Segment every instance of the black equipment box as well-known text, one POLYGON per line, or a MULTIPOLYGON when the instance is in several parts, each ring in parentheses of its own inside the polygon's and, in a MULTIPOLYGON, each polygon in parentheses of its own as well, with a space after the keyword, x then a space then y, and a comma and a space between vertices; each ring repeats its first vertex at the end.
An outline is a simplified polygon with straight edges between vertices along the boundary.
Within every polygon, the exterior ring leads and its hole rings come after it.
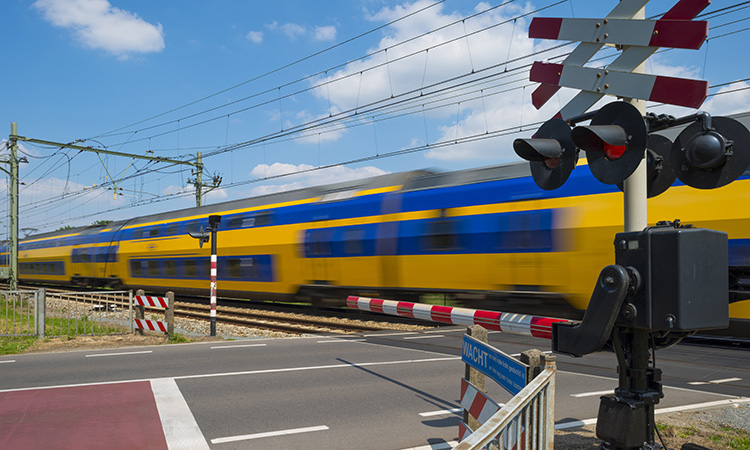
POLYGON ((617 233, 615 240, 616 264, 628 268, 633 268, 637 274, 631 270, 631 291, 634 286, 636 290, 628 296, 616 321, 616 325, 658 331, 692 331, 725 328, 729 326, 728 307, 728 238, 726 233, 713 230, 673 226, 670 222, 667 226, 650 227, 638 232, 617 233))

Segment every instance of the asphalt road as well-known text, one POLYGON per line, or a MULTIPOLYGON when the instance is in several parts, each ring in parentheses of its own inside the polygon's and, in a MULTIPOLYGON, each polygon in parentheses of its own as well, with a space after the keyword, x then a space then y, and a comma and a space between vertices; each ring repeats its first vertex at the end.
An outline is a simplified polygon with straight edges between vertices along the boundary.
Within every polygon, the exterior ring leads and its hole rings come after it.
MULTIPOLYGON (((0 396, 7 390, 142 380, 174 380, 209 448, 230 449, 318 448, 323 449, 405 449, 452 442, 457 436, 459 388, 465 365, 460 360, 462 328, 452 327, 417 333, 372 333, 361 336, 266 339, 44 354, 0 356, 0 396)), ((681 345, 657 352, 657 362, 664 374, 665 396, 656 409, 725 401, 739 397, 750 397, 750 351, 741 349, 718 349, 681 345)), ((559 355, 556 401, 556 422, 586 421, 597 416, 600 395, 617 387, 616 363, 613 354, 602 353, 575 359, 559 355)), ((532 348, 549 351, 549 341, 492 333, 489 342, 510 355, 532 348)), ((489 396, 499 403, 507 402, 511 396, 489 381, 489 396)))

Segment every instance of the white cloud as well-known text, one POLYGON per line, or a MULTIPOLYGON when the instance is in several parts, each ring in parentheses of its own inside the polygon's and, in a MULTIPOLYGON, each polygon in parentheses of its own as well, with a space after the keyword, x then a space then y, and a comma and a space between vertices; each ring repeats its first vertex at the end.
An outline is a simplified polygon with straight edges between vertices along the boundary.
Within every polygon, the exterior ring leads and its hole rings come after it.
MULTIPOLYGON (((91 224, 96 218, 90 217, 83 217, 93 212, 107 210, 125 205, 133 198, 120 195, 114 197, 113 191, 105 188, 86 186, 73 181, 59 178, 47 178, 37 179, 31 176, 32 180, 26 180, 26 184, 19 187, 19 200, 21 220, 20 224, 22 228, 36 229, 40 232, 52 231, 64 225, 78 226, 91 224)), ((120 218, 116 211, 100 218, 116 220, 120 218)), ((7 179, 0 179, 0 190, 7 190, 7 179)))
POLYGON ((295 40, 306 33, 306 27, 295 23, 286 23, 278 27, 282 32, 287 35, 288 39, 295 40))
POLYGON ((318 41, 331 41, 336 38, 337 30, 335 26, 316 26, 314 32, 314 39, 318 41))
POLYGON ((710 98, 702 105, 701 109, 706 111, 713 115, 719 116, 720 115, 724 116, 732 114, 747 112, 750 101, 750 84, 744 81, 740 81, 721 88, 714 96, 710 98))
POLYGON ((382 169, 372 166, 356 168, 349 168, 341 165, 315 171, 313 166, 305 164, 297 165, 277 162, 270 165, 260 164, 253 168, 250 175, 256 178, 269 178, 287 175, 281 179, 284 183, 259 186, 251 190, 251 195, 261 195, 319 185, 328 184, 382 175, 388 173, 382 169))
MULTIPOLYGON (((419 91, 437 82, 471 73, 536 51, 533 40, 527 37, 528 20, 512 18, 531 10, 531 5, 507 4, 502 7, 462 22, 464 14, 445 10, 443 5, 434 6, 387 28, 377 46, 369 50, 372 56, 350 64, 346 68, 313 81, 315 85, 329 80, 330 85, 316 88, 314 92, 321 101, 329 102, 340 111, 347 111, 406 92, 419 91), (372 68, 388 62, 388 67, 372 68), (446 28, 421 36, 441 27, 446 28)), ((456 115, 456 99, 444 102, 449 107, 430 110, 430 104, 426 105, 426 118, 445 122, 436 132, 432 129, 428 131, 430 143, 480 134, 532 122, 539 117, 549 118, 556 113, 555 106, 538 112, 530 104, 531 89, 522 90, 521 86, 528 83, 522 72, 506 76, 500 75, 493 81, 479 85, 484 91, 461 96, 460 115, 456 115), (518 80, 513 83, 495 87, 510 80, 518 80)), ((499 139, 490 139, 476 143, 432 149, 424 153, 427 159, 450 160, 510 160, 516 158, 511 146, 503 144, 499 149, 499 139)), ((424 8, 433 2, 427 0, 417 1, 384 8, 367 17, 375 22, 388 22, 424 8)), ((406 142, 416 139, 425 144, 425 134, 421 129, 419 134, 406 137, 406 142)), ((483 11, 491 7, 486 3, 477 3, 475 12, 483 11)), ((512 63, 509 69, 532 61, 512 63)))
POLYGON ((44 19, 56 26, 70 30, 78 41, 86 47, 94 49, 101 49, 122 59, 126 59, 133 54, 159 52, 165 48, 163 28, 161 24, 152 24, 145 21, 134 13, 114 7, 106 0, 37 0, 32 6, 42 13, 44 19))
POLYGON ((648 59, 646 65, 646 73, 654 75, 674 77, 682 78, 697 79, 701 79, 701 68, 696 66, 682 66, 670 65, 664 58, 657 54, 648 59))
MULTIPOLYGON (((275 21, 264 25, 270 31, 279 31, 286 35, 288 39, 294 41, 305 36, 316 41, 331 41, 336 38, 337 30, 335 26, 314 26, 310 27, 302 24, 292 23, 291 22, 282 24, 275 21)), ((248 33, 248 39, 253 40, 248 33)))
MULTIPOLYGON (((308 144, 318 144, 328 142, 333 142, 339 140, 346 133, 347 129, 346 123, 334 122, 331 125, 308 131, 302 130, 294 136, 296 142, 308 144)), ((325 119, 332 114, 336 114, 340 112, 335 108, 332 108, 330 115, 328 112, 314 117, 305 110, 294 113, 294 117, 300 124, 317 122, 320 119, 325 119)), ((291 121, 286 121, 285 127, 290 128, 296 125, 291 121)))
POLYGON ((247 39, 255 43, 262 43, 264 35, 262 31, 249 31, 246 36, 247 39))

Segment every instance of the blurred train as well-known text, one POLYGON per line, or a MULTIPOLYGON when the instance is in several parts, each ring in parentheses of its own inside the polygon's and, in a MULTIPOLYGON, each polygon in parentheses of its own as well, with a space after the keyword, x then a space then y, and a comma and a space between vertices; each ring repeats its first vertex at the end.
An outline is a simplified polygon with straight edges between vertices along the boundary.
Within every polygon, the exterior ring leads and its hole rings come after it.
MULTIPOLYGON (((286 301, 321 302, 358 295, 405 300, 435 300, 440 294, 466 306, 580 319, 601 269, 614 261, 614 235, 623 229, 622 194, 617 187, 598 183, 585 164, 579 164, 563 188, 543 192, 532 180, 526 162, 445 173, 411 171, 146 216, 112 223, 29 236, 20 242, 19 269, 21 282, 119 287, 207 295, 211 245, 200 246, 188 233, 208 226, 208 215, 222 215, 218 235, 218 292, 219 296, 286 301)), ((696 226, 726 231, 729 238, 731 336, 750 336, 750 207, 750 170, 734 183, 716 190, 696 190, 678 182, 664 194, 649 200, 649 223, 677 219, 696 226)), ((0 262, 7 264, 7 246, 1 249, 0 262)))

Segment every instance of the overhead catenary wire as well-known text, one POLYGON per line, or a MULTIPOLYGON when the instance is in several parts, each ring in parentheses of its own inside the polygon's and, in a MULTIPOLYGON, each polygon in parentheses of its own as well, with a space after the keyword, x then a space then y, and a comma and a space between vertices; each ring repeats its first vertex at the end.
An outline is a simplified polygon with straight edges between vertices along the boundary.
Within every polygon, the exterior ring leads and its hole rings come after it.
MULTIPOLYGON (((552 4, 488 26, 454 38, 446 40, 425 48, 388 60, 384 63, 375 64, 364 69, 346 74, 340 77, 300 89, 282 96, 280 94, 280 89, 292 86, 302 81, 315 78, 326 73, 380 53, 386 53, 388 49, 392 49, 398 46, 455 24, 461 23, 461 19, 450 24, 405 40, 384 49, 377 50, 366 55, 349 61, 317 73, 294 81, 273 87, 247 97, 172 120, 136 130, 140 132, 174 124, 189 119, 266 94, 279 91, 279 96, 275 98, 266 100, 246 107, 206 119, 187 125, 181 126, 162 132, 130 141, 129 143, 141 142, 153 138, 163 136, 223 119, 228 115, 233 115, 241 113, 300 95, 358 75, 362 73, 382 68, 389 68, 390 65, 430 50, 454 43, 469 37, 515 21, 520 18, 527 17, 533 15, 562 3, 568 0, 560 0, 552 4)), ((534 56, 533 53, 526 57, 534 56)), ((117 143, 112 146, 122 145, 117 143)), ((494 7, 482 12, 496 8, 494 7)))
MULTIPOLYGON (((398 114, 390 118, 394 118, 405 114, 403 112, 404 108, 408 108, 405 104, 399 105, 394 105, 388 104, 386 105, 382 105, 380 109, 374 109, 372 112, 372 116, 383 117, 388 113, 386 108, 391 108, 391 114, 398 114)), ((217 155, 223 152, 238 150, 246 147, 242 145, 248 142, 237 144, 240 145, 233 149, 230 149, 225 140, 224 146, 217 146, 205 147, 208 149, 216 149, 217 155)), ((261 141, 265 143, 273 139, 276 143, 281 139, 287 138, 293 135, 292 133, 284 135, 275 135, 272 139, 261 141)), ((746 29, 729 32, 723 35, 715 36, 711 37, 714 39, 731 35, 748 30, 746 29)), ((725 26, 731 25, 745 20, 746 19, 741 19, 717 26, 712 26, 712 29, 716 29, 725 26)), ((346 123, 346 121, 354 121, 360 118, 356 117, 342 117, 339 122, 342 123, 346 123)), ((321 124, 317 130, 318 135, 325 126, 338 126, 335 123, 321 124)), ((297 136, 300 136, 300 133, 309 132, 313 133, 316 128, 310 127, 310 128, 297 131, 297 136)), ((439 95, 447 94, 447 90, 441 90, 431 95, 436 97, 439 95)), ((156 172, 158 170, 152 170, 152 171, 141 173, 139 175, 156 172)), ((349 164, 349 162, 344 162, 335 165, 345 164, 349 164)), ((233 185, 227 185, 224 187, 228 188, 233 187, 233 185)), ((718 85, 713 85, 711 89, 718 87, 718 85)), ((745 89, 740 89, 732 91, 735 92, 740 91, 745 89)), ((246 146, 256 145, 252 143, 246 146)), ((457 98, 458 93, 453 96, 457 98)), ((183 148, 181 150, 185 151, 187 149, 183 148)), ((227 117, 229 116, 222 115, 222 117, 227 117)), ((553 58, 561 57, 559 55, 553 58)), ((477 80, 476 84, 477 86, 479 82, 477 80)), ((462 102, 467 100, 458 100, 462 102)), ((188 196, 192 194, 184 194, 188 196)), ((473 82, 469 80, 468 83, 473 82)), ((415 105, 419 103, 414 102, 415 105)), ((369 111, 367 115, 370 115, 369 111)), ((132 138, 135 135, 131 135, 132 138)))
POLYGON ((286 64, 282 66, 232 86, 177 107, 131 124, 119 128, 103 134, 92 137, 94 138, 103 137, 115 132, 149 121, 180 110, 220 95, 240 87, 269 76, 342 46, 387 27, 441 4, 447 0, 434 0, 434 2, 424 7, 384 24, 364 32, 314 53, 286 64))

